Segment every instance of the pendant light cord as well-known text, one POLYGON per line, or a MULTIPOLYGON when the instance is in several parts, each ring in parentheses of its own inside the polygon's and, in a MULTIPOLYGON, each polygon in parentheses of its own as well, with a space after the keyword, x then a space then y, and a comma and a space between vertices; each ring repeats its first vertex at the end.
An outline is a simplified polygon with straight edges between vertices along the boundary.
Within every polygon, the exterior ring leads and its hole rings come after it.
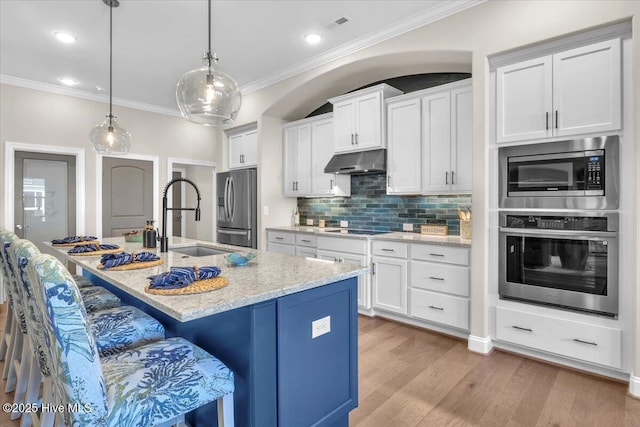
POLYGON ((113 115, 112 112, 112 20, 113 4, 109 5, 110 9, 110 47, 109 56, 110 68, 109 73, 110 71, 110 81, 109 85, 110 91, 110 103, 109 120, 109 124, 111 128, 113 115))
POLYGON ((208 64, 208 68, 211 69, 211 61, 213 57, 212 58, 211 49, 211 8, 212 10, 211 0, 208 0, 208 47, 207 56, 208 64))

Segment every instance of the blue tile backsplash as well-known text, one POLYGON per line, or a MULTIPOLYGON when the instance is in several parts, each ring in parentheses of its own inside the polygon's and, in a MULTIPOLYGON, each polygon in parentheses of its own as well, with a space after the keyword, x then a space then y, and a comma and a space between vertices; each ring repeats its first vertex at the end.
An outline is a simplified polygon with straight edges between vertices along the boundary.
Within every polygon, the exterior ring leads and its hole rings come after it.
POLYGON ((306 224, 306 219, 314 219, 314 225, 318 225, 319 220, 325 220, 327 228, 339 226, 340 221, 347 220, 350 228, 367 229, 382 231, 402 231, 403 222, 414 224, 414 231, 419 232, 419 224, 437 224, 448 225, 450 235, 459 235, 459 221, 457 213, 457 208, 466 209, 471 209, 471 194, 436 196, 399 196, 386 194, 386 174, 351 175, 351 197, 317 198, 298 198, 297 203, 300 216, 300 224, 306 224))

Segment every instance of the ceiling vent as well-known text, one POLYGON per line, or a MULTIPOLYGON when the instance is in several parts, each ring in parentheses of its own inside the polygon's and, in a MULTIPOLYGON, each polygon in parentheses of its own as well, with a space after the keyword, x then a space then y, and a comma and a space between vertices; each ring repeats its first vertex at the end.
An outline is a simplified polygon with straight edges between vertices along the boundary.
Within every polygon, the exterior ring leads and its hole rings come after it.
POLYGON ((350 21, 350 19, 346 17, 343 16, 335 20, 326 26, 327 29, 333 29, 346 23, 350 21))

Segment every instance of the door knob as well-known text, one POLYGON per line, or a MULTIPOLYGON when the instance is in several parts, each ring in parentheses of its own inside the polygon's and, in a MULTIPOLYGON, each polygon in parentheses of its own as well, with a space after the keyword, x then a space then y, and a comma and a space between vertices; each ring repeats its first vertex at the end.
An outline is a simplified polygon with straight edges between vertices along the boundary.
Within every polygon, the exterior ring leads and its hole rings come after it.
POLYGON ((17 226, 16 224, 16 229, 21 230, 23 229, 23 226, 19 224, 17 226))

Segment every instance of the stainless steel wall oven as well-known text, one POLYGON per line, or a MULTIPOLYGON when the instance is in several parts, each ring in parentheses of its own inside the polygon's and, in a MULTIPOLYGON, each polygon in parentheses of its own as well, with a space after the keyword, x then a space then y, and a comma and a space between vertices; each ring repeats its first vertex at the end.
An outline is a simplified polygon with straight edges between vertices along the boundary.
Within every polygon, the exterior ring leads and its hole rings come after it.
POLYGON ((500 208, 583 209, 601 209, 614 210, 619 208, 619 139, 617 135, 591 138, 499 148, 499 177, 500 208))
POLYGON ((500 261, 499 293, 501 298, 512 299, 585 311, 610 316, 617 316, 618 309, 618 213, 596 212, 560 214, 556 212, 501 212, 499 235, 500 261))

